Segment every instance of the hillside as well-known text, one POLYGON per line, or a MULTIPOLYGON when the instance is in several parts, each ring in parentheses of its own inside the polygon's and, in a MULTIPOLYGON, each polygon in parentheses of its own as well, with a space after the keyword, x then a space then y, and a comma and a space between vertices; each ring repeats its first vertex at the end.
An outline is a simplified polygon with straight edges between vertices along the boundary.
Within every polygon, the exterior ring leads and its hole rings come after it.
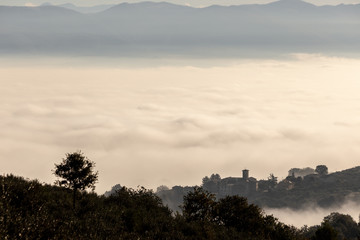
POLYGON ((360 167, 354 167, 356 168, 348 169, 343 171, 337 172, 322 176, 320 175, 310 175, 306 176, 301 180, 293 180, 294 184, 293 189, 280 188, 276 188, 266 193, 260 193, 252 197, 251 196, 251 201, 265 207, 279 208, 284 207, 288 207, 296 209, 299 209, 306 206, 316 205, 324 208, 338 206, 347 201, 358 201, 360 198, 360 187, 359 183, 360 179, 360 167))
MULTIPOLYGON (((275 179, 257 180, 253 178, 249 178, 250 182, 246 182, 243 178, 223 178, 211 179, 203 184, 204 188, 213 193, 219 198, 225 197, 227 195, 238 195, 247 197, 249 201, 262 207, 277 208, 286 208, 299 209, 311 206, 317 206, 325 208, 340 206, 347 201, 354 201, 356 202, 360 200, 360 167, 356 167, 349 169, 324 175, 316 174, 311 174, 304 177, 295 177, 289 176, 285 179, 279 182, 275 179), (253 189, 251 189, 251 180, 255 184, 253 189)), ((182 201, 183 196, 192 189, 188 187, 175 186, 172 189, 158 192, 158 194, 170 208, 177 210, 182 201)))

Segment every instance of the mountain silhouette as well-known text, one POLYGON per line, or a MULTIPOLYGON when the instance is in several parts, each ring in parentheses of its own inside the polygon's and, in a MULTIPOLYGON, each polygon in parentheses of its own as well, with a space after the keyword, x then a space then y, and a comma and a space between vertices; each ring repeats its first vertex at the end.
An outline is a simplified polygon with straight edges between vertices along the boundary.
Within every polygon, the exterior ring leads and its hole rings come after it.
POLYGON ((167 3, 144 2, 131 4, 127 3, 119 4, 97 13, 85 14, 66 8, 57 6, 23 7, 0 7, 0 53, 17 54, 37 53, 42 54, 89 55, 136 56, 155 55, 214 56, 235 57, 253 55, 263 55, 267 53, 278 55, 295 52, 357 54, 360 46, 360 31, 358 31, 360 23, 360 5, 317 6, 298 0, 281 0, 267 4, 259 4, 232 6, 214 6, 203 8, 194 8, 167 3))

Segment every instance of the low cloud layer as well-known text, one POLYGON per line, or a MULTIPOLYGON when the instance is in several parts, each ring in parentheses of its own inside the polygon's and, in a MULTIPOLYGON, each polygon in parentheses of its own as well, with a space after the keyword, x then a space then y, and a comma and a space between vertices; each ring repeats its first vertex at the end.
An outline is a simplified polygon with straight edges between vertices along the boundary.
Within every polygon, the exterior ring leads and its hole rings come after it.
POLYGON ((242 168, 249 168, 251 176, 261 179, 273 173, 281 179, 286 176, 289 169, 295 167, 314 167, 319 164, 326 164, 331 172, 359 165, 360 151, 358 147, 360 140, 360 99, 358 95, 359 83, 359 60, 330 58, 308 55, 297 55, 294 61, 275 61, 265 60, 228 62, 220 67, 193 67, 189 66, 143 67, 73 67, 33 66, 29 67, 9 66, 0 68, 0 127, 0 156, 2 173, 12 173, 50 183, 54 181, 51 170, 67 153, 81 149, 90 159, 96 162, 100 175, 97 191, 103 193, 117 183, 131 187, 142 185, 149 188, 155 188, 160 185, 199 185, 203 176, 218 172, 222 176, 241 176, 242 168))
POLYGON ((326 209, 313 206, 310 206, 307 208, 296 211, 291 209, 266 209, 266 214, 272 214, 282 222, 292 225, 299 228, 303 227, 305 225, 309 226, 320 225, 324 218, 329 215, 333 212, 338 212, 342 214, 350 215, 357 223, 359 220, 360 206, 357 202, 349 201, 338 207, 330 208, 326 209))

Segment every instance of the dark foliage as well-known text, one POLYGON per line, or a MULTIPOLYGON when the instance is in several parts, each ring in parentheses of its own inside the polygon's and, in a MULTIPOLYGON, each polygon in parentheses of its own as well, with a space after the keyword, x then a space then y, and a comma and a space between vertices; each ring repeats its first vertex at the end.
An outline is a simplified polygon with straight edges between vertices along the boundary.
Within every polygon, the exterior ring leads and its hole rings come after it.
POLYGON ((277 240, 286 239, 303 239, 299 231, 294 227, 288 226, 279 222, 272 216, 265 215, 258 206, 248 203, 246 198, 237 196, 228 196, 216 202, 215 195, 199 187, 195 187, 193 191, 187 194, 184 198, 184 203, 182 207, 185 220, 193 227, 197 225, 206 238, 215 239, 277 239, 277 240), (222 236, 219 238, 217 234, 220 234, 222 236))
POLYGON ((170 210, 162 205, 161 200, 151 191, 141 188, 137 190, 122 188, 114 195, 107 198, 93 193, 82 192, 78 199, 78 211, 72 211, 72 191, 66 188, 41 184, 37 181, 31 181, 10 175, 0 178, 0 239, 139 239, 177 239, 175 232, 175 222, 170 210))
POLYGON ((123 187, 108 197, 99 196, 94 193, 79 192, 77 212, 72 210, 72 190, 67 188, 42 184, 36 180, 32 181, 9 175, 0 177, 0 239, 176 239, 294 239, 298 239, 297 232, 292 228, 280 223, 271 216, 264 216, 260 208, 254 205, 248 204, 246 198, 236 197, 228 197, 217 202, 214 196, 199 187, 188 193, 184 200, 184 214, 173 213, 163 205, 161 199, 151 191, 144 188, 134 189, 123 187))
POLYGON ((320 226, 315 226, 309 227, 305 226, 300 230, 302 235, 307 239, 316 240, 345 240, 343 239, 350 240, 356 240, 360 239, 360 224, 356 223, 353 218, 349 215, 342 214, 334 212, 324 218, 320 226))
POLYGON ((353 239, 359 239, 360 237, 360 229, 358 225, 353 219, 350 215, 341 214, 336 212, 334 212, 324 218, 324 220, 323 224, 326 224, 332 227, 338 234, 338 238, 341 239, 346 239, 350 240, 353 239))
POLYGON ((199 187, 195 187, 193 191, 188 193, 184 198, 184 204, 182 208, 184 217, 188 221, 211 221, 213 216, 213 212, 215 207, 215 195, 203 190, 203 189, 199 187))
POLYGON ((259 207, 253 204, 249 204, 246 198, 231 195, 217 201, 214 195, 200 188, 196 188, 185 195, 182 214, 173 212, 163 205, 161 199, 151 191, 144 188, 132 189, 121 187, 108 197, 98 195, 94 193, 79 192, 77 212, 72 210, 72 189, 44 184, 35 181, 9 175, 0 177, 0 239, 134 239, 162 239, 166 240, 205 239, 222 239, 226 240, 241 239, 287 240, 296 239, 356 239, 359 235, 359 227, 350 216, 337 213, 333 213, 325 218, 321 226, 313 227, 300 230, 282 223, 272 216, 265 215, 259 207))
POLYGON ((338 238, 338 232, 331 226, 326 222, 325 222, 316 230, 315 235, 310 239, 313 240, 337 240, 338 238))
POLYGON ((315 171, 320 175, 324 175, 328 174, 328 169, 326 165, 317 165, 315 171))

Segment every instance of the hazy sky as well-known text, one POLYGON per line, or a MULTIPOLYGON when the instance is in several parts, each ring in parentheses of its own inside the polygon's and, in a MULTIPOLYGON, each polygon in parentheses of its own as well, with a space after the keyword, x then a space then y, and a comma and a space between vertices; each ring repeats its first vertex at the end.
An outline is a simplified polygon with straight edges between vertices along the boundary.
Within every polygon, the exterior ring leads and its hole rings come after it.
POLYGON ((118 183, 131 187, 142 185, 148 188, 155 188, 160 185, 193 185, 201 183, 201 178, 212 173, 219 173, 222 177, 241 176, 242 168, 249 168, 251 176, 262 179, 273 173, 281 179, 285 177, 291 167, 314 167, 320 164, 326 164, 331 172, 359 165, 360 153, 360 98, 358 94, 360 73, 359 68, 360 60, 332 58, 310 55, 298 55, 293 61, 261 60, 215 63, 213 67, 197 67, 184 65, 155 67, 68 67, 72 64, 55 67, 51 66, 22 64, 2 60, 0 66, 1 83, 0 94, 0 158, 2 162, 1 171, 52 183, 54 179, 50 171, 67 153, 81 149, 90 159, 96 162, 100 175, 97 191, 102 193, 118 183))
MULTIPOLYGON (((120 0, 0 0, 0 5, 29 5, 27 6, 36 5, 40 5, 46 2, 54 4, 72 3, 79 6, 89 6, 103 4, 117 4, 125 2, 130 2, 128 3, 137 2, 143 2, 140 0, 130 0, 126 1, 120 0)), ((203 7, 213 5, 233 5, 261 3, 267 3, 275 1, 273 0, 168 0, 167 2, 178 4, 187 5, 197 7, 203 7)), ((343 3, 348 4, 359 4, 360 0, 308 0, 306 1, 318 5, 335 5, 343 3)), ((154 2, 161 2, 164 0, 154 0, 154 2)))

